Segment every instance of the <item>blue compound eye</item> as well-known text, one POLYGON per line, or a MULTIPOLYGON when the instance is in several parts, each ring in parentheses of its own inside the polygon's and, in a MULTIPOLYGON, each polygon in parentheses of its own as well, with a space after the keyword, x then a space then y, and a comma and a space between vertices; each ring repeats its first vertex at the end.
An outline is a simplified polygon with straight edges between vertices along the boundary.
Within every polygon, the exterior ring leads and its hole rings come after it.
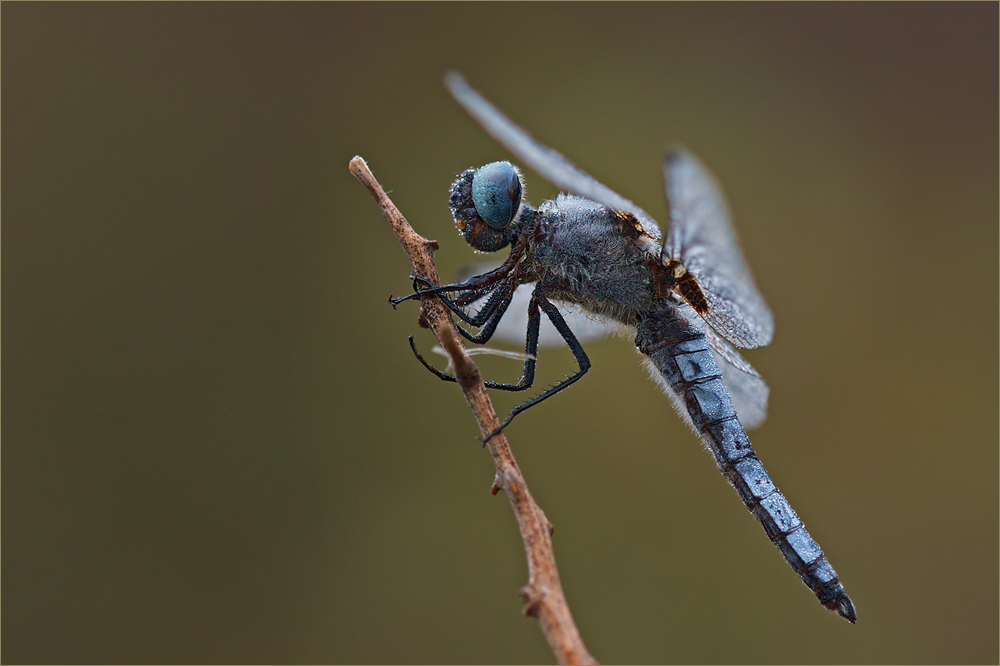
POLYGON ((472 181, 472 196, 476 211, 482 220, 492 227, 499 229, 507 227, 517 214, 521 200, 521 185, 519 177, 511 163, 503 161, 488 164, 477 170, 472 181))

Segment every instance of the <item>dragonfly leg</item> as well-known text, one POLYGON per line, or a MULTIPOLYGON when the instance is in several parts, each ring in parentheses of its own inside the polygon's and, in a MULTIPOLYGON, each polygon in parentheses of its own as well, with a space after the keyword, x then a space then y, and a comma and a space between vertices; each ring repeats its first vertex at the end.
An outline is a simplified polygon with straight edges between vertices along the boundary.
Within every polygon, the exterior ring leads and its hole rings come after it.
POLYGON ((411 279, 414 283, 414 292, 405 296, 397 298, 390 298, 389 302, 394 308, 399 304, 405 301, 414 299, 425 294, 439 294, 449 292, 474 290, 481 289, 494 285, 508 276, 514 268, 525 251, 526 247, 525 243, 519 242, 512 249, 509 255, 499 267, 477 276, 472 277, 462 282, 446 285, 435 286, 427 279, 419 276, 411 275, 411 279), (416 282, 421 282, 428 286, 424 289, 418 289, 416 282))
POLYGON ((423 277, 411 274, 409 277, 413 284, 413 292, 402 297, 390 297, 389 302, 394 308, 401 303, 410 300, 414 300, 425 294, 439 294, 447 292, 460 291, 471 288, 465 282, 446 285, 435 285, 427 279, 423 277), (422 283, 426 286, 422 289, 418 287, 418 283, 422 283))
MULTIPOLYGON (((531 387, 533 383, 540 323, 540 315, 537 306, 533 300, 529 305, 528 322, 526 340, 525 360, 521 379, 516 383, 506 383, 484 380, 484 385, 488 388, 511 391, 521 391, 531 387)), ((417 350, 412 335, 409 340, 412 351, 425 368, 444 381, 457 382, 457 378, 435 368, 428 363, 417 350)), ((498 310, 486 325, 483 332, 488 338, 492 335, 509 305, 510 299, 509 294, 502 308, 498 310)), ((473 339, 470 335, 466 334, 466 338, 473 339)), ((459 331, 464 333, 463 329, 459 326, 459 331)))
POLYGON ((411 349, 416 357, 426 369, 439 378, 445 381, 457 382, 457 378, 433 367, 425 360, 416 348, 415 345, 413 336, 411 334, 408 339, 411 349))
MULTIPOLYGON (((483 327, 495 313, 498 307, 505 311, 513 294, 514 286, 501 287, 498 291, 498 286, 496 282, 484 286, 474 287, 467 287, 463 284, 447 285, 419 290, 405 297, 397 298, 391 298, 389 302, 394 307, 402 302, 424 294, 431 293, 436 294, 449 309, 464 322, 475 327, 483 327), (470 303, 483 297, 487 294, 491 294, 489 299, 475 315, 469 315, 464 308, 470 303), (444 295, 444 291, 463 291, 455 300, 444 295), (510 291, 505 301, 504 293, 510 291)), ((492 338, 492 332, 484 337, 482 333, 473 336, 460 327, 459 331, 466 339, 480 344, 492 338)), ((420 281, 430 284, 423 278, 411 276, 415 282, 420 281)), ((501 281, 501 286, 510 281, 501 281)))
POLYGON ((490 298, 480 311, 474 317, 457 313, 459 318, 473 326, 481 327, 479 333, 472 335, 459 326, 460 333, 467 339, 477 344, 484 344, 492 338, 501 320, 509 307, 516 288, 512 281, 506 281, 492 294, 490 298))
POLYGON ((509 280, 497 285, 492 285, 489 289, 471 290, 464 293, 454 300, 444 296, 440 296, 451 310, 464 322, 472 326, 486 329, 492 323, 491 332, 484 337, 482 331, 475 337, 464 335, 467 339, 480 344, 489 340, 496 328, 498 322, 508 308, 515 289, 509 280), (469 315, 464 309, 468 304, 485 296, 489 294, 488 301, 473 315, 469 315))
MULTIPOLYGON (((528 336, 526 342, 526 352, 533 358, 537 352, 539 317, 538 307, 544 312, 568 345, 574 356, 578 365, 577 371, 530 400, 514 408, 500 426, 483 439, 484 443, 501 432, 520 413, 561 391, 582 377, 591 368, 591 363, 582 346, 556 307, 536 290, 529 306, 529 319, 528 336), (532 327, 533 315, 535 323, 532 327)), ((525 364, 525 376, 522 381, 527 380, 530 384, 534 378, 534 363, 531 364, 531 374, 528 378, 528 360, 525 364)))

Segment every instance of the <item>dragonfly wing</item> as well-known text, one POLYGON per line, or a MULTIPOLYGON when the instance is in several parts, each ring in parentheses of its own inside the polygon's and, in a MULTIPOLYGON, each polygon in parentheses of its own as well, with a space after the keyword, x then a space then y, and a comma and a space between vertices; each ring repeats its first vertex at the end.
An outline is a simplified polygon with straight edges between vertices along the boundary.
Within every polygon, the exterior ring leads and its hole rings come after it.
POLYGON ((658 225, 648 213, 581 170, 560 153, 539 143, 526 131, 512 121, 468 84, 461 75, 451 71, 445 78, 445 84, 453 96, 482 127, 489 134, 529 167, 558 187, 616 210, 630 213, 636 217, 646 235, 658 240, 662 237, 658 225))
POLYGON ((707 338, 740 421, 745 430, 756 429, 766 420, 769 391, 769 387, 759 374, 739 353, 735 348, 709 327, 706 327, 707 338))
POLYGON ((709 310, 701 315, 723 336, 738 347, 753 348, 769 344, 773 336, 773 318, 751 275, 743 256, 722 195, 713 177, 694 156, 684 150, 675 150, 668 154, 664 162, 664 174, 670 219, 663 247, 665 258, 679 261, 696 279, 706 298, 709 310))

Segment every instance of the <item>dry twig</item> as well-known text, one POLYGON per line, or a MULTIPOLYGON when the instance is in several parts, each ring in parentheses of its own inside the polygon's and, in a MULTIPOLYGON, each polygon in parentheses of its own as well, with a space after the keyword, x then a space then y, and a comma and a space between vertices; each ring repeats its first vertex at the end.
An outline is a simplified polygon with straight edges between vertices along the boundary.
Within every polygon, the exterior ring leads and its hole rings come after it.
MULTIPOLYGON (((520 591, 525 614, 536 618, 559 664, 598 664, 587 650, 572 617, 562 589, 555 562, 551 538, 552 526, 532 497, 507 442, 503 432, 489 440, 487 446, 497 468, 492 488, 494 496, 501 488, 507 494, 518 523, 528 562, 528 582, 520 591)), ((468 355, 457 333, 449 310, 436 295, 421 296, 420 325, 431 329, 442 347, 446 350, 466 400, 476 419, 483 438, 499 426, 499 422, 489 398, 477 367, 468 355)), ((350 170, 370 192, 409 258, 414 274, 434 284, 440 284, 432 256, 438 244, 417 234, 390 200, 361 157, 357 156, 350 161, 350 170)))

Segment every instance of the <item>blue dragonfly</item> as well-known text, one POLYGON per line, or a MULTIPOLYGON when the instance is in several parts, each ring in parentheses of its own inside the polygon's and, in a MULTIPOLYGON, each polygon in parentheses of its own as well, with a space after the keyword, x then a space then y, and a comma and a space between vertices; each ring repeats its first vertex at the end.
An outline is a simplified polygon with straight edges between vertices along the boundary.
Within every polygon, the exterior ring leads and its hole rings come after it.
MULTIPOLYGON (((763 347, 773 340, 773 318, 745 263, 723 198, 713 177, 693 155, 679 148, 668 153, 663 163, 669 218, 666 235, 648 213, 580 170, 558 152, 539 143, 472 88, 455 72, 446 76, 447 89, 484 130, 536 172, 565 192, 535 208, 522 200, 523 176, 510 162, 502 161, 464 170, 450 188, 450 207, 458 229, 474 250, 491 253, 510 247, 508 257, 497 267, 451 285, 433 286, 415 278, 415 293, 392 301, 394 305, 425 293, 437 293, 455 314, 478 333, 458 327, 463 336, 476 343, 512 336, 516 329, 525 341, 524 372, 517 383, 485 382, 491 388, 522 392, 533 385, 538 345, 561 339, 573 352, 579 370, 525 403, 515 407, 491 437, 508 425, 517 414, 568 387, 585 374, 591 365, 581 343, 614 328, 635 331, 635 343, 653 377, 672 400, 678 412, 710 450, 720 470, 792 568, 825 606, 854 624, 857 614, 834 569, 759 461, 744 430, 761 425, 767 414, 768 385, 735 348, 763 347), (542 313, 550 324, 542 328, 542 313)), ((455 378, 430 366, 416 353, 423 364, 443 380, 455 378)))

